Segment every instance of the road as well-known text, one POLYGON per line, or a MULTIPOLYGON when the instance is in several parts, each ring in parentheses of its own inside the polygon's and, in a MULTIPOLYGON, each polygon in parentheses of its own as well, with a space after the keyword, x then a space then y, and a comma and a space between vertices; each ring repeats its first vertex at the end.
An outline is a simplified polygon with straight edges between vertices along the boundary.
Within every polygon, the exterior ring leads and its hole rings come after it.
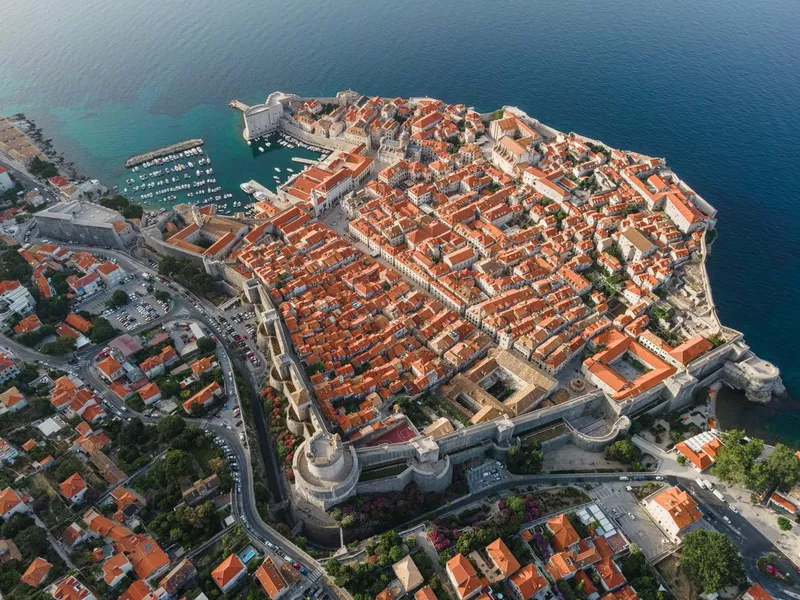
MULTIPOLYGON (((239 465, 247 466, 241 472, 242 492, 233 494, 234 514, 241 520, 254 543, 265 551, 268 542, 282 548, 309 571, 309 581, 320 580, 325 585, 322 566, 262 520, 257 510, 250 454, 241 443, 236 432, 223 426, 203 420, 188 419, 229 442, 239 465)), ((706 514, 714 515, 714 525, 729 536, 739 546, 748 576, 758 582, 774 595, 782 597, 784 592, 775 581, 760 573, 755 562, 767 551, 782 554, 764 535, 740 515, 734 513, 708 491, 697 489, 692 478, 677 475, 673 472, 664 478, 670 483, 680 485, 694 495, 706 514), (723 514, 729 518, 730 524, 722 519, 723 514)), ((561 484, 619 481, 620 476, 639 477, 644 480, 656 478, 657 474, 621 473, 606 474, 584 473, 585 474, 515 476, 441 507, 436 514, 455 511, 512 487, 557 482, 561 484)), ((186 314, 186 318, 203 323, 211 332, 216 329, 212 318, 218 318, 219 310, 205 300, 176 285, 180 294, 175 300, 173 312, 154 323, 143 325, 130 333, 134 333, 165 320, 175 318, 176 313, 186 314)), ((269 486, 275 500, 282 501, 285 497, 281 474, 266 429, 260 401, 252 403, 259 447, 266 466, 269 486)), ((258 386, 251 366, 243 363, 223 335, 218 336, 222 351, 220 362, 227 382, 235 366, 254 398, 258 398, 258 386)), ((61 368, 66 368, 66 358, 45 356, 3 337, 4 344, 23 360, 38 361, 61 368)), ((143 264, 126 253, 104 249, 105 254, 115 257, 123 268, 133 273, 148 273, 157 275, 150 266, 143 264)), ((105 385, 86 363, 86 359, 98 350, 97 346, 75 353, 81 359, 80 368, 89 383, 99 390, 106 390, 105 385)), ((73 250, 97 251, 92 248, 69 246, 73 250)), ((153 423, 158 419, 141 415, 143 421, 153 423)))
MULTIPOLYGON (((263 521, 257 510, 251 456, 239 438, 238 432, 204 419, 185 419, 228 441, 241 467, 241 494, 232 493, 234 514, 241 521, 252 540, 263 551, 267 551, 267 541, 280 548, 308 571, 303 583, 309 585, 319 582, 333 597, 337 596, 324 578, 324 568, 314 559, 263 521)), ((281 474, 268 433, 259 396, 259 387, 255 379, 258 370, 241 360, 224 335, 216 335, 221 368, 226 382, 230 381, 235 367, 254 399, 252 406, 258 444, 267 472, 267 483, 274 502, 279 503, 287 498, 281 474)), ((88 346, 70 357, 52 357, 44 355, 3 336, 2 343, 22 360, 41 363, 54 368, 77 371, 87 382, 112 404, 125 414, 140 417, 144 423, 158 423, 159 417, 150 417, 133 412, 109 389, 107 384, 94 369, 94 357, 104 344, 88 346), (79 359, 77 364, 68 364, 72 357, 79 359)), ((169 320, 179 319, 196 321, 203 324, 208 331, 214 332, 217 328, 212 318, 218 319, 220 313, 214 305, 174 283, 179 295, 173 294, 173 308, 169 313, 150 323, 143 324, 127 333, 132 335, 169 320)), ((116 250, 102 249, 105 255, 115 258, 120 266, 130 273, 158 276, 156 271, 125 253, 116 250)), ((62 244, 74 251, 97 252, 97 248, 62 244)), ((234 386, 225 386, 236 391, 235 401, 238 401, 238 389, 234 386)))

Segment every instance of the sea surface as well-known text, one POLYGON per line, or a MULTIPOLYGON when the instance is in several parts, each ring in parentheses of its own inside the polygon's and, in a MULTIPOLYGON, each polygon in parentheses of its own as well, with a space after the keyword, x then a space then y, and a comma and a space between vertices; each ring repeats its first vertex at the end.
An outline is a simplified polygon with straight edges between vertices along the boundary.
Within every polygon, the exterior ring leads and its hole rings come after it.
POLYGON ((796 0, 673 0, 664 3, 633 0, 404 0, 278 2, 274 0, 139 0, 132 2, 89 0, 4 0, 0 56, 0 115, 24 111, 85 174, 116 182, 124 175, 121 164, 131 154, 192 137, 206 138, 216 174, 231 186, 253 177, 271 182, 272 160, 288 161, 282 153, 258 157, 240 141, 241 116, 226 106, 233 97, 255 104, 275 89, 305 95, 330 95, 347 88, 387 96, 427 95, 489 111, 505 104, 516 105, 551 126, 601 139, 612 145, 664 157, 683 178, 719 210, 719 233, 709 264, 715 300, 724 323, 744 332, 751 348, 780 367, 791 398, 781 402, 778 410, 758 410, 743 404, 720 409, 722 424, 757 426, 776 438, 800 443, 800 387, 800 235, 800 3, 796 0))

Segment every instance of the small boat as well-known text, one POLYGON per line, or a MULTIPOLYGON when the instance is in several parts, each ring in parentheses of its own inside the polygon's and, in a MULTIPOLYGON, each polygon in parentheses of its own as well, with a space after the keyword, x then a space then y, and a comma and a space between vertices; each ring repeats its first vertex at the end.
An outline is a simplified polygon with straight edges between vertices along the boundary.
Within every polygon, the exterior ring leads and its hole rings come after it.
POLYGON ((273 169, 277 172, 281 172, 281 169, 277 167, 276 167, 273 169))
POLYGON ((257 148, 259 149, 259 151, 263 153, 264 151, 265 153, 265 149, 262 147, 257 148))
POLYGON ((286 170, 289 172, 293 173, 294 172, 292 168, 287 168, 286 170))

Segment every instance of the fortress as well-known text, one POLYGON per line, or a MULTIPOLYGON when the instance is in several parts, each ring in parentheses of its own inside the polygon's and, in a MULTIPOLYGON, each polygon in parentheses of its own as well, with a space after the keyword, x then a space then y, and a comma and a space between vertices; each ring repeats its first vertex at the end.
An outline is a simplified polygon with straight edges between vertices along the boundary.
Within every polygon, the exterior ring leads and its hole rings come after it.
POLYGON ((242 221, 242 230, 224 221, 213 257, 196 249, 195 229, 212 226, 212 216, 166 217, 147 234, 158 251, 188 254, 256 307, 259 345, 270 361, 269 383, 288 398, 287 427, 305 438, 292 458, 294 495, 325 511, 355 495, 401 489, 413 482, 424 491, 442 491, 452 483, 454 467, 480 455, 502 459, 510 449, 537 435, 546 451, 568 442, 595 453, 628 431, 635 417, 678 409, 692 403, 697 391, 721 380, 761 403, 783 390, 778 369, 752 353, 740 333, 719 324, 705 269, 705 232, 714 228, 716 210, 671 171, 664 160, 616 150, 594 140, 553 130, 512 106, 488 115, 428 98, 367 98, 349 90, 328 98, 306 98, 275 92, 261 105, 242 107, 246 140, 276 132, 331 150, 331 156, 280 187, 276 195, 289 202, 266 219, 242 221), (436 422, 418 429, 395 403, 400 397, 412 408, 436 396, 436 422), (343 211, 349 221, 343 234, 324 224, 333 211, 343 211))

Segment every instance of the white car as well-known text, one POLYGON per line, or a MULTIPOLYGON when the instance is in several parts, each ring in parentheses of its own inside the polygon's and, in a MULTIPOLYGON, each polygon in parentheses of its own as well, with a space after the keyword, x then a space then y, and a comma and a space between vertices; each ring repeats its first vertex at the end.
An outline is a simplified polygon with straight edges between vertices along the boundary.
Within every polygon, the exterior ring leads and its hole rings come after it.
POLYGON ((736 514, 739 514, 740 511, 739 510, 737 507, 731 505, 730 508, 731 511, 736 514))
POLYGON ((728 524, 732 523, 728 516, 722 516, 723 520, 728 524))

